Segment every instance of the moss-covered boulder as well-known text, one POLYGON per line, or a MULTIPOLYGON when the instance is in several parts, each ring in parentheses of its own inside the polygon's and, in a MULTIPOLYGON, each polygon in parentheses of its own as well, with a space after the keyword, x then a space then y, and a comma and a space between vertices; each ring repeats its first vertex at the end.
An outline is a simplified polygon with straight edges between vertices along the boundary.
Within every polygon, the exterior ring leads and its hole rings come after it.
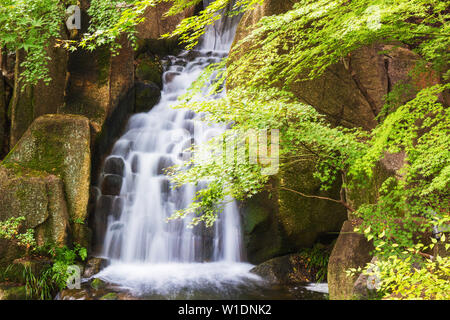
POLYGON ((138 60, 137 59, 137 64, 135 74, 137 80, 143 82, 151 82, 157 85, 162 89, 162 75, 163 71, 161 63, 157 57, 152 58, 148 55, 142 54, 138 60))
POLYGON ((161 95, 161 89, 155 83, 151 82, 137 82, 135 88, 136 99, 135 102, 135 112, 138 113, 143 112, 147 112, 154 106, 159 102, 161 95))
POLYGON ((329 260, 328 269, 328 282, 330 299, 335 300, 345 300, 354 299, 356 295, 355 288, 355 283, 358 278, 356 275, 351 277, 347 276, 346 271, 350 268, 364 267, 372 258, 371 253, 374 249, 372 243, 368 242, 362 234, 354 232, 354 228, 360 225, 361 220, 348 220, 343 225, 339 236, 333 249, 329 260))
MULTIPOLYGON (((68 239, 69 223, 69 217, 62 178, 49 173, 37 171, 22 167, 17 164, 8 164, 6 165, 0 165, 0 221, 4 221, 13 217, 25 217, 24 228, 31 228, 35 230, 35 235, 38 245, 51 242, 60 245, 66 244, 68 239)), ((0 266, 5 267, 11 263, 14 259, 21 257, 24 253, 22 249, 11 243, 3 239, 0 243, 0 266)))
MULTIPOLYGON (((17 194, 15 198, 4 202, 6 206, 13 204, 24 207, 23 214, 33 213, 34 218, 30 217, 30 221, 43 221, 45 214, 45 210, 58 210, 62 212, 65 211, 64 198, 66 202, 68 214, 72 223, 83 223, 87 217, 87 207, 89 196, 90 174, 90 130, 89 121, 86 117, 71 115, 45 115, 35 120, 28 130, 2 163, 3 166, 15 171, 15 175, 9 171, 8 181, 12 187, 25 189, 17 194), (28 175, 21 176, 22 171, 23 167, 28 175), (35 207, 39 211, 30 210, 27 206, 35 207), (46 198, 45 194, 44 190, 49 190, 46 198), (24 181, 21 186, 20 181, 24 181)), ((61 222, 56 220, 49 220, 50 229, 55 230, 61 228, 61 222)), ((48 231, 38 229, 38 235, 44 236, 48 231)), ((75 241, 79 240, 84 243, 77 234, 72 234, 75 241)))
POLYGON ((245 202, 243 206, 243 215, 242 219, 243 225, 243 237, 248 261, 254 264, 258 264, 277 256, 289 253, 287 246, 284 242, 283 234, 279 222, 276 201, 272 198, 274 195, 272 190, 268 189, 245 202))
POLYGON ((313 177, 314 167, 314 163, 310 162, 300 162, 292 165, 283 167, 278 174, 278 181, 277 190, 278 194, 279 220, 292 250, 297 250, 304 247, 311 247, 321 236, 325 236, 330 233, 339 231, 343 223, 347 218, 347 213, 345 208, 340 204, 327 200, 311 197, 305 197, 294 192, 292 190, 298 191, 307 195, 316 196, 334 199, 339 199, 340 188, 341 182, 338 178, 331 189, 327 191, 320 191, 320 182, 313 177))
POLYGON ((314 163, 302 162, 281 168, 278 174, 272 178, 265 191, 244 203, 243 217, 244 239, 249 261, 253 263, 259 263, 274 257, 296 252, 303 248, 312 247, 315 243, 323 238, 330 238, 330 234, 337 233, 347 218, 346 209, 341 205, 334 202, 312 197, 305 197, 293 191, 297 191, 310 196, 316 196, 339 199, 340 183, 338 178, 333 188, 327 191, 320 191, 320 183, 313 177, 314 163))
POLYGON ((26 289, 24 285, 10 284, 4 284, 0 283, 0 300, 26 300, 27 298, 26 289))

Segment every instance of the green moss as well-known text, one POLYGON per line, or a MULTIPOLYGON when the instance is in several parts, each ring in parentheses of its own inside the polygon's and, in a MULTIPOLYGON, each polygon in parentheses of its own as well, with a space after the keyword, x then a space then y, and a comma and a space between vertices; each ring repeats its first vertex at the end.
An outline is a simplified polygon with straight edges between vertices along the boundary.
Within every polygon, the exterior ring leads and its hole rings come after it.
POLYGON ((107 84, 109 79, 109 75, 111 60, 111 53, 108 47, 103 47, 98 49, 97 49, 96 53, 98 65, 98 86, 102 86, 107 84))
POLYGON ((27 298, 26 290, 25 286, 16 286, 12 285, 0 284, 0 300, 26 300, 27 298))
POLYGON ((91 283, 91 287, 96 290, 98 290, 105 287, 106 286, 105 282, 104 282, 101 280, 97 278, 95 278, 91 283))
POLYGON ((162 71, 163 73, 162 67, 158 59, 153 59, 146 57, 140 61, 136 69, 136 76, 139 80, 152 82, 156 84, 161 88, 162 86, 162 71))
POLYGON ((112 293, 109 293, 101 297, 100 300, 118 300, 118 295, 116 293, 110 292, 112 293))

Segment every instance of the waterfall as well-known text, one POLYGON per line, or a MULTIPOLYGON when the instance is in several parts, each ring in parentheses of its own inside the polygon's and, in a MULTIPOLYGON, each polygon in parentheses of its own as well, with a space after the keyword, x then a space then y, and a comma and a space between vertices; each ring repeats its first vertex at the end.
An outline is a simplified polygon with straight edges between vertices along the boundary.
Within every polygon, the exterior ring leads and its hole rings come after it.
MULTIPOLYGON (((109 196, 111 208, 104 217, 98 211, 95 218, 104 225, 104 240, 100 255, 110 260, 110 265, 95 276, 120 285, 138 293, 149 292, 165 294, 200 286, 220 288, 225 283, 235 283, 257 278, 248 272, 252 265, 242 263, 243 254, 240 215, 235 201, 229 201, 212 229, 201 225, 188 229, 191 218, 166 222, 175 211, 189 206, 195 194, 206 183, 200 183, 198 187, 188 184, 174 191, 164 169, 182 162, 192 156, 185 150, 193 145, 204 142, 226 130, 223 125, 208 125, 200 121, 198 115, 187 109, 172 109, 179 96, 185 93, 192 83, 209 64, 218 62, 229 52, 240 16, 223 18, 208 28, 197 49, 174 56, 166 56, 161 100, 150 112, 133 115, 127 125, 125 134, 115 143, 111 155, 106 159, 102 175, 103 180, 113 178, 122 182, 119 195, 114 197, 109 196)), ((206 6, 211 1, 204 0, 206 6)))

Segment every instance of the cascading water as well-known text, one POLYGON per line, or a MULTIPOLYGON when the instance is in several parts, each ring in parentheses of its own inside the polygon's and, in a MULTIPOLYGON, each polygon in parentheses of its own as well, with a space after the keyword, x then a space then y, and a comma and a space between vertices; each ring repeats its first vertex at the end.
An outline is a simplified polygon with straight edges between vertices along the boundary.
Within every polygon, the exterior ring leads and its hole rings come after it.
MULTIPOLYGON (((219 291, 230 285, 235 287, 241 284, 259 278, 247 272, 252 266, 242 262, 242 246, 239 210, 235 202, 229 202, 213 228, 208 229, 202 226, 188 229, 189 219, 166 221, 176 210, 184 208, 190 203, 199 187, 188 185, 176 190, 172 189, 168 178, 164 173, 165 168, 178 164, 191 155, 184 151, 193 144, 202 143, 225 130, 223 126, 205 124, 198 120, 199 116, 189 110, 172 108, 179 96, 185 93, 192 83, 209 64, 217 62, 227 54, 233 39, 239 16, 222 18, 215 25, 208 27, 197 50, 168 57, 163 78, 163 89, 160 102, 148 113, 136 114, 129 121, 125 133, 114 145, 112 153, 104 163, 112 162, 121 169, 123 181, 119 196, 115 197, 111 211, 107 217, 103 246, 100 256, 110 260, 110 265, 95 276, 129 289, 136 294, 152 294, 179 297, 180 291, 185 293, 203 288, 219 291)), ((104 168, 103 179, 108 175, 104 168)), ((211 1, 204 0, 206 6, 211 1)))

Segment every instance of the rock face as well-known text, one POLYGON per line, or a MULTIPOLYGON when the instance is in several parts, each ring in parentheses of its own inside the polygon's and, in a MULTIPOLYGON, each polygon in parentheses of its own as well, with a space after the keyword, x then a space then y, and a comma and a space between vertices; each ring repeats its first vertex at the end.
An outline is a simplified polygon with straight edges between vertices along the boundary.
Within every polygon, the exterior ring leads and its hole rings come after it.
POLYGON ((355 298, 356 294, 354 290, 354 285, 357 279, 357 276, 349 277, 345 274, 347 269, 352 268, 364 267, 372 259, 371 252, 374 249, 372 244, 365 239, 364 235, 354 232, 354 228, 360 225, 361 221, 355 220, 348 220, 343 225, 339 236, 334 247, 329 260, 328 269, 328 282, 330 299, 335 300, 346 300, 355 298))
MULTIPOLYGON (((63 216, 62 212, 67 211, 72 224, 72 236, 74 240, 86 245, 85 232, 77 225, 86 221, 90 179, 90 133, 89 120, 84 117, 72 115, 46 115, 36 119, 11 152, 4 160, 2 165, 8 168, 14 168, 15 176, 10 170, 4 183, 8 183, 18 188, 27 188, 22 194, 27 196, 21 199, 20 192, 10 196, 9 200, 3 202, 10 205, 25 206, 21 213, 33 213, 33 218, 29 223, 36 224, 44 220, 46 210, 55 210, 62 214, 56 215, 49 222, 52 230, 61 229, 63 224, 56 216, 63 216), (21 168, 29 170, 31 177, 21 176, 21 168), (35 199, 30 199, 31 194, 35 199), (38 178, 32 176, 38 174, 38 178)), ((37 232, 45 238, 46 230, 42 230, 37 232)))
MULTIPOLYGON (((296 82, 292 85, 291 90, 299 100, 312 106, 325 115, 331 124, 352 127, 361 127, 368 130, 373 129, 377 124, 375 117, 379 114, 384 104, 384 98, 396 85, 409 83, 413 85, 409 96, 402 97, 406 101, 413 97, 417 90, 428 84, 436 82, 436 78, 431 74, 422 74, 413 78, 409 76, 409 72, 413 69, 419 59, 417 55, 405 47, 398 44, 376 44, 361 48, 353 52, 344 60, 328 68, 321 77, 311 81, 296 82), (389 54, 379 54, 383 51, 389 54)), ((230 55, 233 59, 239 58, 238 42, 247 36, 252 31, 252 26, 265 16, 283 13, 289 10, 296 1, 268 0, 254 10, 247 12, 238 27, 232 51, 230 55)), ((228 83, 227 87, 233 87, 234 83, 228 83)))
POLYGON ((279 222, 276 204, 271 197, 269 191, 265 191, 248 200, 243 206, 243 216, 242 214, 243 227, 244 245, 246 249, 247 257, 248 261, 254 264, 258 264, 277 256, 289 253, 285 239, 284 234, 279 222))
POLYGON ((195 9, 191 7, 185 10, 181 13, 177 15, 169 17, 163 17, 164 14, 171 8, 172 4, 171 2, 163 2, 154 7, 149 7, 144 14, 145 19, 137 28, 137 37, 141 39, 158 39, 162 35, 174 31, 176 27, 184 18, 189 17, 193 15, 195 9))

